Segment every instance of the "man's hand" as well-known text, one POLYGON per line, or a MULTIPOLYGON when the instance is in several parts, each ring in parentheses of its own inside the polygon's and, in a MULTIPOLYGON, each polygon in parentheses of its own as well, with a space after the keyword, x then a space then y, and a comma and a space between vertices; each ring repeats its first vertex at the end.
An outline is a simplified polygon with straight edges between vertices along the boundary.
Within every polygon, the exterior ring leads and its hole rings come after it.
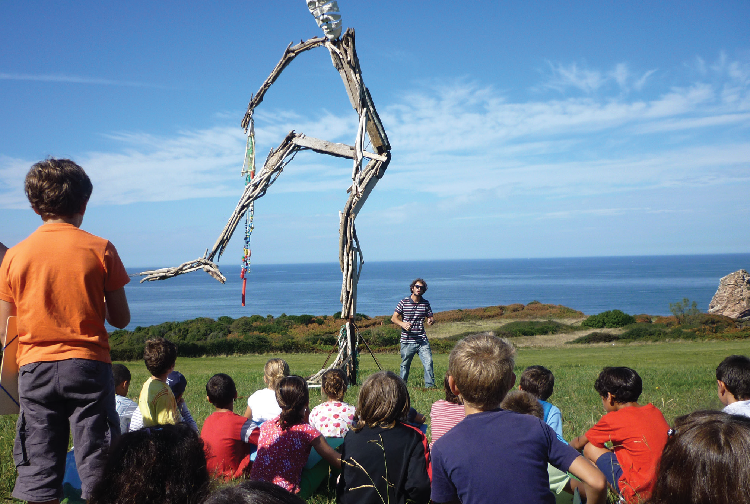
POLYGON ((434 324, 434 318, 431 316, 427 318, 427 325, 431 325, 430 326, 434 324))

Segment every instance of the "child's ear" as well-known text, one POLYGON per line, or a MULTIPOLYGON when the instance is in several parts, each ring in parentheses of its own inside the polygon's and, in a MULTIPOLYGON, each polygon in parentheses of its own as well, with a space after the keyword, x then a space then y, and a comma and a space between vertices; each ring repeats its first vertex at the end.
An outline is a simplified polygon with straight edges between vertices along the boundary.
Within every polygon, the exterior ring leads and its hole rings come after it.
POLYGON ((210 403, 211 403, 209 396, 206 396, 206 400, 210 403))
POLYGON ((608 392, 607 394, 606 401, 610 406, 614 406, 615 402, 615 396, 608 392))
POLYGON ((236 391, 234 394, 233 400, 236 400, 238 397, 238 395, 236 391))
POLYGON ((724 382, 720 380, 717 380, 718 392, 718 394, 720 398, 725 396, 728 392, 728 391, 724 382))
POLYGON ((448 377, 448 384, 451 391, 455 396, 460 396, 460 392, 458 388, 456 386, 455 379, 450 374, 448 377))

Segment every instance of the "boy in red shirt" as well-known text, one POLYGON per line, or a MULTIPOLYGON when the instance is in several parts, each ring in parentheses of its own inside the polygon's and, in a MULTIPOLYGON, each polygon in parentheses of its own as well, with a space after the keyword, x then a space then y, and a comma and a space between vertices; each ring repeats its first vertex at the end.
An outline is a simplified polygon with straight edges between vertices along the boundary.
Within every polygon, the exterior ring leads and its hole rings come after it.
POLYGON ((669 427, 660 411, 650 403, 642 407, 637 401, 642 391, 642 380, 635 370, 625 367, 605 367, 597 379, 594 386, 601 397, 606 414, 591 428, 585 434, 574 439, 569 445, 578 450, 583 449, 583 455, 596 464, 605 475, 610 485, 622 495, 628 503, 635 503, 647 500, 651 494, 660 457, 668 438, 669 427))
POLYGON ((20 408, 13 458, 19 473, 12 496, 24 501, 56 503, 61 495, 69 433, 72 428, 77 468, 82 481, 83 499, 87 498, 102 471, 110 441, 119 434, 119 420, 115 406, 115 391, 105 319, 114 327, 123 328, 129 324, 130 314, 124 288, 130 279, 114 247, 110 242, 79 229, 92 191, 92 182, 81 167, 68 159, 47 159, 32 166, 25 179, 25 191, 33 209, 45 222, 34 233, 8 251, 0 267, 0 339, 5 340, 6 323, 8 316, 17 315, 19 380, 18 384, 20 408))
POLYGON ((205 447, 208 471, 212 476, 227 479, 238 477, 249 472, 250 463, 250 455, 256 450, 259 436, 259 427, 251 420, 233 412, 234 401, 237 397, 236 387, 231 377, 225 374, 221 373, 210 378, 206 386, 208 401, 217 409, 204 422, 201 434, 205 447))

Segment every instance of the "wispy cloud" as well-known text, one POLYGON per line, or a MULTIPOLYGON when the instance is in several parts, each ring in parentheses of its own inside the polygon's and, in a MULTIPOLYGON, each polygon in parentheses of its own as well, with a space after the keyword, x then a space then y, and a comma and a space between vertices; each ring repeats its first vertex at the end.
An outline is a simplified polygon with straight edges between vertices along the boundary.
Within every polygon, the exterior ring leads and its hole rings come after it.
POLYGON ((10 73, 4 73, 0 72, 0 80, 34 81, 39 82, 62 83, 93 85, 158 88, 166 88, 166 86, 155 84, 132 81, 126 81, 70 75, 60 74, 32 74, 10 73))

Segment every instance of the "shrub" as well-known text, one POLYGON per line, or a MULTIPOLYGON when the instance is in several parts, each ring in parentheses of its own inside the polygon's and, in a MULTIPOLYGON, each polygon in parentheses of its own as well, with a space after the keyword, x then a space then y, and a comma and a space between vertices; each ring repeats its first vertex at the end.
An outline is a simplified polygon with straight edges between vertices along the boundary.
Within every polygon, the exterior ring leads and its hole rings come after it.
POLYGON ((568 342, 568 344, 576 344, 599 343, 604 343, 617 341, 621 339, 619 335, 610 333, 596 332, 592 332, 592 333, 585 335, 568 342))
POLYGON ((701 312, 697 307, 697 303, 693 300, 692 304, 688 298, 683 298, 683 300, 675 303, 669 303, 670 311, 676 318, 679 324, 692 324, 697 322, 701 312))
POLYGON ((584 327, 595 328, 619 328, 636 322, 634 317, 619 310, 609 310, 601 313, 597 315, 591 316, 584 320, 581 325, 584 327))

